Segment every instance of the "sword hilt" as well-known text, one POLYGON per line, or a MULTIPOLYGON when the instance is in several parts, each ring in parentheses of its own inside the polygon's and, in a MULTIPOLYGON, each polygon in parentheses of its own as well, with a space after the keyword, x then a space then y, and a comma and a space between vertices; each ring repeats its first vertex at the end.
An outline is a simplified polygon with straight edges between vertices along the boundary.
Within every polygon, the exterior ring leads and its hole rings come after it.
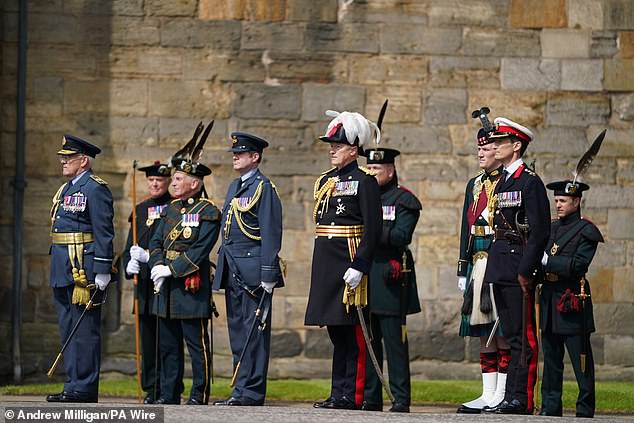
POLYGON ((408 273, 412 270, 407 267, 407 255, 405 251, 404 251, 402 255, 402 266, 401 273, 408 273))

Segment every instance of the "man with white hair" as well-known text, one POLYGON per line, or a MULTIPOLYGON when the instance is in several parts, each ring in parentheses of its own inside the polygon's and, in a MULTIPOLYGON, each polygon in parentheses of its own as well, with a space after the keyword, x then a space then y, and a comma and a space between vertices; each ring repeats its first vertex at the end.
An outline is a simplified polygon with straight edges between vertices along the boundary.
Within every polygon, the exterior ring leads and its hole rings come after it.
POLYGON ((366 348, 355 307, 367 304, 367 275, 370 270, 374 254, 380 243, 382 228, 382 207, 378 183, 369 170, 358 166, 357 159, 361 148, 368 145, 374 134, 378 143, 380 136, 379 128, 358 113, 328 111, 327 115, 335 117, 328 126, 326 134, 319 139, 330 144, 330 160, 334 168, 322 174, 315 183, 313 219, 317 225, 312 265, 311 283, 304 323, 309 326, 326 326, 333 348, 331 393, 327 399, 313 404, 316 408, 339 409, 357 409, 361 407, 364 393, 366 348))
POLYGON ((87 306, 100 303, 111 278, 114 230, 113 223, 113 198, 106 182, 92 172, 93 161, 101 149, 84 140, 72 135, 64 135, 62 149, 57 152, 62 169, 62 174, 69 181, 61 186, 53 198, 53 206, 51 210, 51 232, 52 244, 50 250, 51 259, 50 280, 59 321, 59 331, 62 342, 70 338, 64 353, 64 368, 66 379, 62 392, 48 395, 46 399, 50 402, 79 403, 94 403, 98 401, 98 396, 101 348, 101 307, 87 306), (71 338, 71 332, 84 312, 81 323, 71 338))
MULTIPOLYGON (((209 255, 219 235, 220 227, 220 211, 204 194, 203 178, 212 173, 209 168, 198 162, 197 154, 192 152, 191 157, 182 157, 171 159, 174 170, 171 186, 174 198, 161 213, 159 222, 149 245, 150 254, 148 264, 151 270, 150 275, 154 283, 154 290, 158 296, 154 302, 154 310, 159 318, 160 382, 160 397, 153 404, 179 404, 183 385, 184 362, 183 339, 186 344, 191 358, 192 376, 192 386, 187 405, 204 405, 208 403, 211 386, 211 354, 208 324, 212 311, 209 255)), ((200 152, 205 135, 194 151, 200 152)))

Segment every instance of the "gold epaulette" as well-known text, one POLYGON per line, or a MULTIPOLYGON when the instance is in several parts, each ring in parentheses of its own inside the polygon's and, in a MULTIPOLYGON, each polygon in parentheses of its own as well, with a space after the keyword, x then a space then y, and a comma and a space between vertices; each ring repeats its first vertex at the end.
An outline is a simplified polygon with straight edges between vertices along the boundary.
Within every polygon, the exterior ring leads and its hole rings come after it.
MULTIPOLYGON (((325 175, 333 171, 334 170, 336 170, 336 167, 332 167, 332 168, 326 171, 321 173, 320 175, 325 175)), ((321 179, 320 177, 319 179, 321 179)))
POLYGON ((371 176, 375 176, 376 174, 376 172, 364 166, 360 166, 357 168, 363 172, 371 176))
POLYGON ((485 173, 485 170, 484 169, 480 169, 480 171, 473 177, 476 178, 477 178, 481 176, 485 173))
POLYGON ((181 200, 177 198, 176 198, 172 200, 171 200, 170 204, 173 204, 181 200))
POLYGON ((104 180, 98 176, 94 174, 93 174, 89 177, 98 183, 103 185, 107 185, 108 183, 104 180))
POLYGON ((213 206, 215 206, 215 204, 211 199, 207 198, 200 198, 200 201, 208 203, 212 205, 213 206))

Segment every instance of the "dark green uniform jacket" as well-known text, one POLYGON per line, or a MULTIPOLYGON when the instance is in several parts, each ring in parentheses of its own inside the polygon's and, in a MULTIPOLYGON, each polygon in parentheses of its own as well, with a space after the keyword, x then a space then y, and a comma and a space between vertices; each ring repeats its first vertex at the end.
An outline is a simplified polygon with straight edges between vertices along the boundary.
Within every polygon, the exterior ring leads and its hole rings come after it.
POLYGON ((419 218, 422 205, 412 192, 398 185, 395 180, 381 188, 381 201, 383 209, 383 223, 381 241, 375 255, 370 273, 369 303, 371 313, 400 316, 404 314, 413 314, 421 311, 417 290, 413 258, 408 246, 411 242, 416 225, 419 218), (395 273, 400 273, 400 277, 396 280, 395 273), (402 257, 405 253, 405 263, 402 257))
MULTIPOLYGON (((579 211, 560 219, 552 222, 550 239, 547 246, 548 260, 544 270, 547 274, 556 274, 559 280, 555 282, 545 280, 542 287, 540 316, 542 331, 554 334, 567 335, 582 334, 583 321, 585 317, 585 327, 587 333, 595 331, 592 307, 592 297, 586 299, 584 312, 570 312, 562 313, 557 310, 557 304, 568 288, 573 294, 580 294, 580 278, 585 275, 596 251, 599 242, 603 242, 603 238, 597 227, 591 222, 581 217, 579 211)), ((585 292, 590 295, 590 287, 586 282, 585 292)))
POLYGON ((155 233, 150 242, 150 258, 148 263, 150 268, 160 264, 169 266, 173 276, 166 279, 161 289, 159 297, 155 304, 158 317, 177 319, 206 318, 211 317, 211 292, 209 255, 219 235, 220 221, 220 210, 207 198, 191 198, 186 200, 173 200, 163 211, 155 233), (185 289, 186 278, 197 274, 200 278, 200 288, 194 293, 185 289), (175 256, 171 251, 178 252, 175 256))

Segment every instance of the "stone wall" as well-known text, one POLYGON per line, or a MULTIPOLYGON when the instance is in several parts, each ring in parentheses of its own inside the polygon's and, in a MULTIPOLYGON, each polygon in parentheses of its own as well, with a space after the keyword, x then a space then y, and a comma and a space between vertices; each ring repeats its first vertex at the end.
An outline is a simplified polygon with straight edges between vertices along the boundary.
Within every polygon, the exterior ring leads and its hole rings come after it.
MULTIPOLYGON (((312 251, 312 188, 315 176, 329 167, 326 145, 315 140, 326 128, 325 109, 360 111, 373 120, 386 97, 390 102, 384 125, 384 145, 402 150, 398 163, 402 182, 418 194, 424 208, 413 246, 423 312, 408 319, 414 376, 438 378, 477 373, 477 345, 457 336, 460 299, 455 276, 460 211, 466 180, 477 171, 474 140, 478 125, 470 116, 472 110, 487 104, 495 117, 503 115, 533 128, 537 136, 527 152, 545 182, 569 176, 580 156, 603 128, 609 128, 605 141, 585 180, 593 187, 584 200, 584 214, 597 224, 605 236, 590 271, 598 332, 592 339, 600 376, 615 377, 634 362, 634 282, 634 3, 630 0, 177 0, 53 0, 28 2, 28 49, 26 115, 27 181, 24 216, 22 363, 26 377, 42 377, 60 345, 48 281, 48 216, 51 196, 63 181, 55 155, 65 131, 89 139, 104 148, 95 169, 110 184, 115 200, 118 250, 126 238, 133 159, 146 163, 168 157, 189 138, 197 121, 217 120, 203 159, 214 171, 205 184, 219 204, 233 175, 227 150, 231 130, 251 131, 271 141, 261 166, 279 188, 284 208, 283 255, 289 263, 288 287, 276 291, 273 312, 273 344, 272 377, 327 377, 330 371, 330 352, 325 329, 303 327, 312 251)), ((18 0, 6 0, 2 18, 2 88, 0 192, 7 205, 0 209, 0 276, 0 335, 10 340, 13 209, 9 206, 14 170, 18 0)), ((104 371, 134 372, 131 282, 121 281, 105 315, 104 371)), ((214 322, 216 374, 231 373, 222 293, 214 295, 222 316, 214 322)), ((12 373, 11 342, 0 342, 0 380, 9 381, 12 373)), ((139 177, 139 199, 145 194, 139 177)))

